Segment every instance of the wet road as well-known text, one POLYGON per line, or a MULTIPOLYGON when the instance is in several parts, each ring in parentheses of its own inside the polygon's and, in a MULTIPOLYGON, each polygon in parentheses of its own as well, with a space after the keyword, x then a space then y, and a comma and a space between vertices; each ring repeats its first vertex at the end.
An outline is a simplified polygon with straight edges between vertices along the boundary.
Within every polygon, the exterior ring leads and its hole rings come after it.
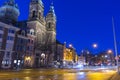
POLYGON ((116 71, 103 70, 99 71, 83 70, 82 71, 78 69, 41 69, 37 70, 39 69, 34 70, 31 69, 27 70, 23 70, 18 72, 16 71, 0 71, 0 80, 108 80, 115 72, 116 71))

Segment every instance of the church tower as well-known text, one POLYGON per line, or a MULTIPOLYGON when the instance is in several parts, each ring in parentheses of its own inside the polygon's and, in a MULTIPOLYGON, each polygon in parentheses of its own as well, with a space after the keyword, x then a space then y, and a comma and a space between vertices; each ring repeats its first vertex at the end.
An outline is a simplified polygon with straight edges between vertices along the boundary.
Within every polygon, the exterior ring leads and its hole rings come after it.
POLYGON ((44 21, 43 17, 44 19, 43 15, 44 11, 44 7, 42 1, 40 0, 31 0, 30 5, 30 6, 29 10, 30 8, 29 13, 29 20, 38 20, 42 22, 44 22, 44 21))
POLYGON ((45 47, 46 40, 45 35, 46 37, 46 26, 45 28, 46 24, 44 16, 44 6, 42 0, 32 0, 30 1, 29 12, 29 16, 27 24, 28 30, 28 34, 32 33, 31 32, 31 31, 35 32, 34 48, 34 55, 35 53, 34 58, 34 65, 35 67, 39 67, 43 65, 45 65, 46 55, 44 51, 45 47))
POLYGON ((34 47, 40 49, 41 45, 43 45, 45 42, 45 36, 46 34, 45 21, 43 13, 44 15, 44 6, 42 0, 31 0, 29 8, 29 15, 28 24, 27 25, 29 29, 34 29, 35 34, 36 38, 36 47, 34 47))
POLYGON ((49 47, 50 53, 51 53, 49 57, 49 61, 51 61, 51 63, 54 59, 54 58, 56 51, 56 15, 55 15, 53 3, 51 3, 50 9, 46 17, 46 32, 47 44, 49 47))
POLYGON ((46 32, 48 37, 48 35, 51 36, 47 38, 50 38, 48 40, 48 44, 55 44, 56 42, 56 15, 55 15, 53 3, 51 3, 50 9, 46 17, 46 28, 47 32, 46 32))

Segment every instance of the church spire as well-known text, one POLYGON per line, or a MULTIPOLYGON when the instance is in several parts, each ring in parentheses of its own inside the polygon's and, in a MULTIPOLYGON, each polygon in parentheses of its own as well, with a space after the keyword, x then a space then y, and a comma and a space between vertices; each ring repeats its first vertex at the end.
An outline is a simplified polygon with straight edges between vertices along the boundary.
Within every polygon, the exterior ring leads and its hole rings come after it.
POLYGON ((53 1, 50 6, 50 9, 47 14, 46 19, 47 21, 48 18, 51 19, 51 20, 56 22, 56 15, 54 10, 53 1))
POLYGON ((50 6, 49 14, 50 13, 52 13, 55 18, 56 15, 55 14, 53 2, 52 2, 50 6))
POLYGON ((52 2, 50 6, 50 9, 47 14, 46 18, 46 22, 47 26, 46 26, 48 31, 52 31, 56 33, 56 17, 54 9, 53 2, 52 2))

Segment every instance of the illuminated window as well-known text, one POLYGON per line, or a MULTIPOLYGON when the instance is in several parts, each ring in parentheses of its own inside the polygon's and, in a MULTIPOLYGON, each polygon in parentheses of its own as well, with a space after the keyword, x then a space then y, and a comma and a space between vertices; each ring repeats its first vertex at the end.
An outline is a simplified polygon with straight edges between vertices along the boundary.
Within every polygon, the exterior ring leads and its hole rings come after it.
POLYGON ((14 63, 17 63, 17 60, 14 60, 14 63))

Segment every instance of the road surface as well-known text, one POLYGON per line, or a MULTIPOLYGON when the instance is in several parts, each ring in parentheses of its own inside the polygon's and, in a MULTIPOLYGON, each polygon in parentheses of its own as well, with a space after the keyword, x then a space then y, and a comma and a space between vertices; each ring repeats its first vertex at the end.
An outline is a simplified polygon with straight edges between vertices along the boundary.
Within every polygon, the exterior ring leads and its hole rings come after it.
POLYGON ((14 71, 0 71, 0 80, 107 80, 116 72, 112 70, 108 71, 110 70, 101 70, 97 71, 87 70, 82 70, 82 71, 78 69, 26 69, 28 70, 14 71))

